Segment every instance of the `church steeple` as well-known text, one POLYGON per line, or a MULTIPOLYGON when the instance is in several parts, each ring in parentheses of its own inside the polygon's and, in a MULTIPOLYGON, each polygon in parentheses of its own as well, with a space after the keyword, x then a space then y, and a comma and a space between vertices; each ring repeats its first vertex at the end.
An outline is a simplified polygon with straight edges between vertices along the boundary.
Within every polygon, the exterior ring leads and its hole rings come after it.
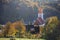
POLYGON ((38 9, 38 15, 37 19, 34 23, 34 25, 44 25, 44 21, 43 14, 43 8, 41 7, 39 8, 38 9))
POLYGON ((38 13, 43 13, 43 8, 41 7, 39 8, 38 9, 38 13))
POLYGON ((41 7, 39 8, 38 9, 38 17, 41 17, 43 20, 43 8, 41 7))

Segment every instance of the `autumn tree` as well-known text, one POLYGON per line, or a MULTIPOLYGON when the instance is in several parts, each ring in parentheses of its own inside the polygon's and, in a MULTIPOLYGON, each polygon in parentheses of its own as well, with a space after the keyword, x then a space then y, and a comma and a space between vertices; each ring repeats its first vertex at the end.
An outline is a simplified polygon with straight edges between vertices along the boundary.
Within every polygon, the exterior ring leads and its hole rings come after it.
POLYGON ((45 26, 46 28, 46 32, 45 30, 46 34, 46 39, 48 40, 55 40, 55 39, 54 35, 55 37, 54 31, 59 23, 59 21, 57 17, 55 16, 47 18, 47 20, 45 21, 47 21, 45 26), (51 38, 52 38, 53 39, 51 39, 51 38))
POLYGON ((15 22, 14 22, 7 26, 9 26, 9 27, 8 31, 7 36, 11 36, 14 37, 17 35, 14 35, 18 32, 21 32, 19 33, 24 34, 26 31, 26 29, 24 25, 21 21, 17 21, 15 22))
POLYGON ((55 16, 51 17, 46 19, 47 22, 46 27, 46 31, 51 32, 52 32, 53 29, 57 26, 59 21, 57 17, 55 16))
POLYGON ((4 32, 4 36, 7 37, 8 32, 11 24, 11 22, 7 22, 5 25, 4 30, 3 28, 4 32))
POLYGON ((4 34, 2 28, 3 30, 3 27, 0 23, 0 37, 4 37, 4 34))

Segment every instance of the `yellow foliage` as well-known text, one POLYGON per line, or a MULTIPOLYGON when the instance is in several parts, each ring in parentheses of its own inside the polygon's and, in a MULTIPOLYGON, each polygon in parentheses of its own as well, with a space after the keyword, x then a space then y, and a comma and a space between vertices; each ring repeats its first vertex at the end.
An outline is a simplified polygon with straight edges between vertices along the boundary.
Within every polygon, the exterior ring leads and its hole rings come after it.
POLYGON ((0 29, 0 37, 4 36, 2 29, 1 31, 0 29))
POLYGON ((9 25, 9 29, 8 30, 7 36, 15 36, 16 33, 20 31, 17 29, 16 30, 17 27, 21 29, 21 32, 19 33, 25 33, 26 31, 26 29, 24 25, 21 21, 17 21, 17 22, 12 23, 9 25))
POLYGON ((47 18, 46 30, 47 33, 49 33, 53 32, 54 28, 58 25, 59 20, 58 20, 57 16, 55 16, 47 18))
POLYGON ((48 24, 53 23, 57 24, 58 22, 58 18, 56 16, 52 16, 54 17, 47 18, 48 24))

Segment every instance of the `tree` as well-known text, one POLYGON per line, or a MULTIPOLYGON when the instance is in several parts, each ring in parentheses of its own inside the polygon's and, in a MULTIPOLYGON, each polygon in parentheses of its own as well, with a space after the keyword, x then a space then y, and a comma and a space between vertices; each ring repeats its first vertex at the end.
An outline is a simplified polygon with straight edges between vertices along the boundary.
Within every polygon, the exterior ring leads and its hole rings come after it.
POLYGON ((57 40, 56 37, 57 33, 55 32, 58 32, 54 29, 56 29, 58 24, 59 24, 59 21, 57 17, 56 16, 52 16, 54 17, 51 17, 47 19, 46 30, 46 36, 47 40, 57 40))
POLYGON ((24 25, 21 21, 17 21, 12 23, 7 23, 6 27, 9 29, 5 30, 6 32, 7 30, 6 34, 9 38, 9 36, 16 37, 16 33, 19 32, 21 34, 20 37, 22 35, 23 36, 26 31, 26 29, 24 25))
POLYGON ((4 31, 4 36, 7 37, 8 32, 10 28, 11 22, 7 22, 5 25, 5 28, 3 29, 4 31))

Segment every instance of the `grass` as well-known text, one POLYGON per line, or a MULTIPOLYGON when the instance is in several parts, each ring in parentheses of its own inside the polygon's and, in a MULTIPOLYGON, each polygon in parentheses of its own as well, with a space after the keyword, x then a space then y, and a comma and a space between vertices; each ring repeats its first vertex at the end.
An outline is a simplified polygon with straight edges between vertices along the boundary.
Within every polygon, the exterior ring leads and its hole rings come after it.
MULTIPOLYGON (((44 39, 31 39, 19 38, 15 38, 15 40, 46 40, 44 39)), ((0 38, 0 40, 10 40, 10 38, 0 38)))

